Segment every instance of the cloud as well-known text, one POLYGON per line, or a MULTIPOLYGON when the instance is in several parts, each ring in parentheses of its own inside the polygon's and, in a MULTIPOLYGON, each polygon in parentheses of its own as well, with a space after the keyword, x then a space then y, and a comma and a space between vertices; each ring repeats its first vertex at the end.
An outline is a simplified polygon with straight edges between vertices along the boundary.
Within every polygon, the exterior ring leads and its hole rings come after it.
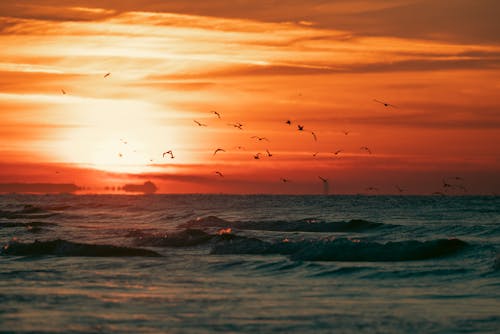
POLYGON ((500 43, 500 27, 496 15, 500 10, 500 3, 495 0, 444 0, 440 1, 428 0, 392 0, 376 1, 356 0, 352 1, 342 0, 333 1, 317 0, 304 1, 300 0, 278 0, 270 2, 216 0, 208 2, 203 0, 178 1, 132 0, 112 0, 104 2, 97 0, 73 0, 65 1, 65 5, 61 6, 59 1, 51 0, 20 0, 13 2, 4 0, 0 4, 0 12, 4 16, 58 20, 79 20, 98 19, 118 13, 136 11, 185 14, 234 19, 242 19, 266 22, 293 22, 299 25, 303 22, 313 23, 312 27, 350 31, 355 36, 395 36, 405 38, 419 38, 463 42, 500 43), (87 10, 83 8, 102 8, 102 10, 87 10))

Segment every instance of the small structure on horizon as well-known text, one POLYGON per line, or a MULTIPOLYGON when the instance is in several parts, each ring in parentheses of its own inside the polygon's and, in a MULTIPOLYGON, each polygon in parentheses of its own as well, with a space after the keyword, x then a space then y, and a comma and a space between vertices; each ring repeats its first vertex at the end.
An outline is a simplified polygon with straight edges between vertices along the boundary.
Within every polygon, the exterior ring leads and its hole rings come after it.
POLYGON ((151 194, 155 193, 158 189, 156 185, 150 181, 147 181, 142 184, 125 184, 122 189, 126 192, 141 193, 147 194, 151 194))

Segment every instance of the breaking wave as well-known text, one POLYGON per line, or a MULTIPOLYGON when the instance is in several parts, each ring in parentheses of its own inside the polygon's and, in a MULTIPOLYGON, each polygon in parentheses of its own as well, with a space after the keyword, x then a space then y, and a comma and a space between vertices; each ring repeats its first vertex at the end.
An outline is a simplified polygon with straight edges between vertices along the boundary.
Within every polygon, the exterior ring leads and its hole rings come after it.
POLYGON ((228 221, 215 216, 206 216, 208 217, 194 219, 178 226, 182 228, 231 228, 243 230, 281 231, 286 232, 362 232, 374 229, 382 228, 395 227, 394 225, 372 222, 358 219, 346 221, 332 222, 326 222, 318 220, 314 218, 309 218, 293 221, 228 221))
POLYGON ((0 218, 12 219, 29 218, 46 218, 51 217, 57 214, 57 213, 47 211, 42 208, 36 206, 30 205, 25 205, 20 208, 16 210, 0 210, 0 218))
POLYGON ((46 241, 36 241, 32 243, 11 242, 3 247, 0 252, 3 255, 26 256, 42 256, 47 255, 67 257, 75 256, 96 257, 128 257, 137 256, 156 257, 161 255, 153 251, 145 249, 123 247, 111 245, 101 245, 78 243, 57 239, 58 240, 46 241))
POLYGON ((468 244, 460 239, 442 239, 427 241, 418 241, 414 240, 382 243, 345 239, 305 241, 293 242, 285 241, 272 243, 253 238, 249 238, 229 235, 224 239, 220 240, 212 247, 211 254, 278 254, 289 255, 292 260, 307 261, 349 261, 353 262, 360 261, 372 262, 393 261, 411 261, 432 259, 452 255, 464 249, 468 244))

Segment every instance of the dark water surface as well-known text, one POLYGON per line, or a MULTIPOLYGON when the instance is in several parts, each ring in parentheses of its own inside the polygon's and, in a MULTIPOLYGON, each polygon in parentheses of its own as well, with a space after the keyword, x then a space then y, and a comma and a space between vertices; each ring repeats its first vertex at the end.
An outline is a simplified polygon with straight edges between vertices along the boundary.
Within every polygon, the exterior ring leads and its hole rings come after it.
POLYGON ((2 195, 0 203, 0 333, 194 333, 227 332, 258 333, 278 332, 297 333, 497 333, 500 326, 500 197, 484 196, 290 196, 164 195, 142 196, 2 195))

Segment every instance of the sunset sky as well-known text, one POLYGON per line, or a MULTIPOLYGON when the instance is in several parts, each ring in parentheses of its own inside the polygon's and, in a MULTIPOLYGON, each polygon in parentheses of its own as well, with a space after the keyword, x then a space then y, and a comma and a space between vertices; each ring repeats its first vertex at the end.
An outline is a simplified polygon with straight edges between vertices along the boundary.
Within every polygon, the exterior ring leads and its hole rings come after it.
MULTIPOLYGON (((117 187, 127 183, 154 182, 162 193, 263 193, 310 194, 323 192, 320 176, 329 180, 331 194, 390 193, 425 194, 443 191, 443 181, 466 187, 468 194, 500 193, 500 2, 495 0, 356 0, 194 1, 122 0, 103 1, 91 0, 18 0, 0 1, 0 183, 23 182, 73 183, 94 192, 105 192, 105 187, 117 187), (373 100, 385 101, 398 107, 387 107, 373 100), (162 152, 172 150, 174 159, 162 152), (218 147, 226 151, 212 155, 218 147), (241 131, 231 124, 243 124, 241 131), (452 180, 458 175, 463 181, 452 180)), ((464 189, 455 186, 449 191, 460 195, 464 189)))

